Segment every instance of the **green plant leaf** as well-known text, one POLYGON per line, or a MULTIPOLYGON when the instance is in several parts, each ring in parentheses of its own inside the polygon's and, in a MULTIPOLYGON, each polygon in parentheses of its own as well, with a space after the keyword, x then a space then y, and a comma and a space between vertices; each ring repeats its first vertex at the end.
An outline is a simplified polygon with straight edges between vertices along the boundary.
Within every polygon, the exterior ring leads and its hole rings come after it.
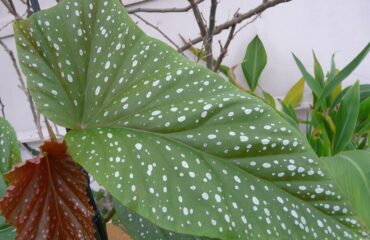
POLYGON ((1 175, 5 173, 11 169, 14 164, 19 162, 21 161, 21 157, 15 132, 13 128, 11 126, 5 119, 0 117, 0 175, 1 175))
POLYGON ((314 95, 318 97, 321 95, 323 89, 318 81, 316 81, 312 75, 308 72, 300 60, 293 54, 293 57, 298 67, 302 74, 304 79, 307 83, 308 85, 311 89, 314 95))
POLYGON ((288 92, 283 101, 285 105, 291 105, 294 109, 297 105, 298 106, 302 99, 304 90, 305 81, 303 77, 288 91, 288 92))
MULTIPOLYGON (((0 199, 6 191, 7 185, 3 177, 3 174, 10 170, 14 164, 20 162, 21 158, 18 146, 16 135, 14 130, 9 123, 5 119, 0 117, 0 199)), ((0 215, 0 239, 5 240, 11 240, 15 239, 15 228, 12 227, 5 223, 5 219, 0 215)))
POLYGON ((264 98, 265 101, 274 108, 276 107, 276 103, 274 97, 269 94, 268 92, 262 91, 264 98))
MULTIPOLYGON (((360 84, 360 103, 369 97, 370 97, 370 84, 360 84)), ((335 106, 339 104, 343 97, 346 93, 352 86, 348 86, 340 92, 340 93, 336 98, 332 105, 333 106, 335 106)))
POLYGON ((343 238, 357 238, 362 229, 350 212, 338 215, 332 212, 334 205, 347 210, 347 201, 337 194, 335 184, 322 169, 321 164, 301 134, 280 117, 276 111, 262 101, 238 89, 216 74, 186 59, 166 45, 145 35, 131 20, 119 1, 65 0, 52 9, 35 13, 28 20, 15 22, 15 31, 19 59, 23 70, 28 79, 29 89, 38 109, 47 117, 63 126, 71 128, 66 137, 69 154, 79 163, 124 206, 160 227, 177 233, 223 239, 262 239, 343 238))
POLYGON ((322 161, 331 175, 333 176, 341 191, 350 201, 353 206, 353 211, 355 211, 359 217, 359 221, 366 225, 369 230, 370 228, 370 210, 369 206, 370 200, 370 152, 364 151, 356 150, 354 151, 342 152, 333 157, 325 158, 322 161))
POLYGON ((205 238, 188 235, 180 234, 173 232, 168 231, 157 226, 151 222, 137 214, 131 211, 121 204, 115 199, 113 199, 113 204, 115 208, 116 212, 112 220, 114 224, 122 228, 126 233, 130 235, 131 238, 136 239, 158 239, 167 240, 171 239, 182 240, 198 240, 202 239, 205 240, 210 238, 205 238))
POLYGON ((253 91, 255 90, 258 84, 259 78, 261 74, 267 63, 267 57, 265 49, 263 44, 257 34, 254 39, 248 45, 244 59, 241 65, 244 75, 249 87, 253 91))
POLYGON ((322 89, 325 85, 325 78, 323 70, 321 65, 314 52, 313 50, 314 64, 314 68, 315 80, 319 82, 322 89))
POLYGON ((330 98, 332 102, 335 101, 335 100, 337 97, 342 91, 342 84, 340 84, 342 83, 338 84, 331 94, 331 97, 330 98))
POLYGON ((329 80, 324 89, 321 98, 324 98, 330 95, 337 86, 340 83, 353 72, 353 71, 363 60, 367 55, 370 50, 370 43, 368 43, 364 49, 345 67, 342 70, 329 80))
POLYGON ((293 126, 298 130, 299 128, 299 122, 294 109, 291 105, 287 105, 283 102, 281 102, 282 112, 285 119, 293 126))
POLYGON ((368 97, 368 98, 364 100, 360 103, 360 107, 358 120, 360 121, 364 121, 368 119, 370 119, 370 97, 368 97))
POLYGON ((12 227, 6 224, 3 217, 1 215, 0 218, 0 239, 3 240, 14 240, 16 237, 16 232, 15 228, 12 227))
POLYGON ((335 126, 333 127, 333 122, 332 124, 331 118, 328 117, 323 115, 323 114, 316 110, 312 110, 311 114, 310 131, 308 131, 308 133, 307 137, 312 147, 315 151, 318 156, 331 156, 331 142, 329 136, 329 135, 333 130, 334 127, 335 130, 335 126))
POLYGON ((333 153, 335 154, 339 152, 344 149, 351 142, 355 129, 358 117, 360 104, 360 97, 359 95, 360 89, 358 81, 352 88, 347 91, 342 100, 340 104, 339 109, 335 117, 335 121, 336 131, 334 136, 333 149, 333 153))
MULTIPOLYGON (((6 223, 4 218, 3 218, 0 213, 0 239, 3 240, 14 240, 15 238, 15 228, 10 226, 7 224, 6 223)), ((6 191, 7 186, 2 176, 0 174, 0 199, 6 191)))

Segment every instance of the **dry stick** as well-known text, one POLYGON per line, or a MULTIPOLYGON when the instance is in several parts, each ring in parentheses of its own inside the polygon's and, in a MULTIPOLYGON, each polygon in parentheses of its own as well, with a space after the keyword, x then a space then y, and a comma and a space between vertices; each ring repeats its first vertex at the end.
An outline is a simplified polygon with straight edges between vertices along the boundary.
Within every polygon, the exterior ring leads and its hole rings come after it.
POLYGON ((8 0, 1 0, 1 1, 11 14, 17 18, 19 18, 19 16, 12 1, 13 0, 6 1, 8 0))
POLYGON ((188 0, 192 8, 194 16, 197 22, 198 26, 200 30, 201 36, 202 38, 200 39, 204 40, 207 34, 207 27, 205 22, 204 21, 201 13, 196 2, 193 0, 188 0))
POLYGON ((236 26, 237 25, 233 25, 230 30, 228 37, 223 47, 221 44, 221 53, 218 58, 214 67, 214 71, 217 72, 223 60, 227 53, 228 49, 229 46, 231 42, 235 35, 234 34, 236 26))
POLYGON ((175 49, 179 49, 179 46, 167 35, 162 31, 159 27, 152 24, 140 16, 136 14, 132 14, 136 17, 142 21, 149 26, 155 29, 156 30, 163 36, 172 44, 177 48, 175 49))
POLYGON ((199 9, 198 4, 193 0, 188 0, 192 8, 194 16, 199 27, 205 50, 207 67, 208 69, 212 69, 212 59, 213 61, 212 52, 212 45, 213 33, 215 21, 215 16, 217 4, 217 1, 213 0, 212 1, 212 3, 210 13, 210 25, 208 29, 207 26, 202 14, 199 9))
POLYGON ((4 42, 0 40, 0 44, 4 49, 5 51, 9 56, 11 60, 16 71, 20 84, 19 88, 20 87, 23 90, 26 95, 27 99, 29 102, 34 121, 36 127, 38 132, 39 138, 44 141, 44 137, 41 128, 41 124, 37 116, 37 113, 35 109, 34 103, 30 95, 26 89, 25 83, 23 79, 22 75, 16 61, 16 59, 12 51, 8 48, 6 44, 2 43, 4 42))
POLYGON ((153 1, 156 1, 154 0, 144 0, 138 1, 128 4, 124 4, 124 0, 120 0, 120 1, 125 7, 129 7, 138 5, 153 1))
POLYGON ((5 106, 0 97, 0 105, 3 118, 5 118, 5 106))
POLYGON ((207 33, 206 38, 204 39, 206 56, 207 56, 206 60, 207 68, 211 69, 212 71, 213 67, 213 48, 212 50, 213 42, 213 33, 215 26, 215 22, 217 6, 218 3, 217 0, 211 0, 211 4, 209 22, 209 27, 207 33))
POLYGON ((243 25, 236 31, 235 30, 234 37, 242 30, 247 26, 257 20, 261 15, 261 13, 260 13, 256 15, 251 21, 247 22, 243 25))
MULTIPOLYGON (((272 0, 258 6, 255 8, 243 14, 239 14, 238 16, 234 17, 230 20, 223 23, 215 27, 214 34, 212 35, 216 35, 220 33, 224 30, 227 29, 236 24, 238 24, 251 17, 257 14, 261 13, 267 9, 282 3, 290 2, 292 0, 272 0)), ((190 41, 177 50, 180 52, 182 52, 186 50, 192 46, 202 41, 204 37, 200 36, 190 41)))
MULTIPOLYGON (((137 8, 129 10, 128 11, 129 14, 140 12, 153 13, 166 13, 183 12, 187 12, 193 7, 190 5, 187 6, 182 8, 174 8, 176 7, 170 8, 137 8)), ((197 5, 205 0, 197 0, 196 3, 197 5)))

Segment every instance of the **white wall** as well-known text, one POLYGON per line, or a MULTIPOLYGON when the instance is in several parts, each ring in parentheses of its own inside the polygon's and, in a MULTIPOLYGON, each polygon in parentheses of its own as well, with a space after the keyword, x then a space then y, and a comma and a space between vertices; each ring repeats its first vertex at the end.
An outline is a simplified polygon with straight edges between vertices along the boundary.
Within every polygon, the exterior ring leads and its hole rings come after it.
MULTIPOLYGON (((237 35, 230 48, 229 53, 225 60, 225 64, 234 65, 241 62, 246 48, 246 44, 258 33, 266 47, 268 58, 267 66, 261 77, 261 83, 262 87, 276 97, 283 96, 294 83, 300 78, 300 74, 291 56, 291 52, 295 53, 309 69, 312 69, 312 51, 314 49, 325 70, 329 68, 332 53, 336 53, 336 63, 339 68, 344 66, 370 41, 370 0, 292 0, 291 2, 279 5, 264 12, 262 17, 248 26, 237 35)), ((22 92, 17 87, 18 81, 11 63, 1 47, 0 50, 0 96, 6 104, 6 116, 15 127, 22 140, 30 139, 34 133, 33 123, 26 100, 22 92)), ((175 14, 171 13, 162 14, 146 13, 141 15, 159 27, 180 44, 179 33, 188 38, 196 37, 199 31, 191 12, 175 14)), ((231 18, 237 8, 242 13, 257 5, 261 1, 243 0, 220 0, 217 23, 221 23, 231 18)), ((369 55, 356 71, 345 81, 344 85, 348 85, 358 80, 362 83, 370 83, 370 57, 369 55)), ((140 5, 144 7, 158 7, 187 6, 187 0, 156 0, 140 5)), ((165 41, 163 37, 157 32, 143 23, 138 24, 150 35, 165 41)), ((3 6, 0 4, 0 28, 10 20, 3 6)), ((216 38, 214 48, 218 50, 217 40, 226 40, 227 30, 216 38)), ((11 26, 0 31, 0 37, 11 33, 11 26)), ((6 38, 4 42, 14 49, 13 38, 6 38)), ((42 0, 40 6, 45 7, 55 2, 48 0, 42 0)), ((201 6, 202 10, 207 11, 210 1, 206 0, 201 6)), ((305 101, 309 100, 310 93, 306 88, 305 101)), ((237 71, 239 79, 243 81, 240 67, 237 71)))

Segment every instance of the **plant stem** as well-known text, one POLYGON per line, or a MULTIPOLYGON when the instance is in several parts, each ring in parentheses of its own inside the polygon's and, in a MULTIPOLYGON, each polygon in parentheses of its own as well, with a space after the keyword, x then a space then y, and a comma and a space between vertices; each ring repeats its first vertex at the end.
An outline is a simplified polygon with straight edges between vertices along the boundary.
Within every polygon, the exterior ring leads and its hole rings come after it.
POLYGON ((95 212, 95 216, 93 218, 93 222, 95 226, 96 232, 95 231, 95 236, 97 240, 108 240, 108 238, 105 225, 103 222, 102 217, 99 210, 98 209, 93 196, 92 191, 90 187, 90 178, 88 173, 84 168, 83 171, 86 178, 88 184, 86 189, 90 204, 92 205, 95 212))

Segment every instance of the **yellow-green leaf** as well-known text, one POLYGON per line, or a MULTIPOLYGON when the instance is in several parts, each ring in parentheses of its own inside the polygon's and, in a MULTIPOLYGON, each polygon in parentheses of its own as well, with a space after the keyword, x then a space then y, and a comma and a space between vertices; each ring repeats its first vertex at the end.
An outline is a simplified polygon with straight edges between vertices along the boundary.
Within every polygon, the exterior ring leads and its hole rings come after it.
POLYGON ((285 97, 283 101, 286 105, 291 105, 292 107, 296 107, 301 101, 302 100, 305 82, 304 78, 302 77, 289 91, 285 97))

